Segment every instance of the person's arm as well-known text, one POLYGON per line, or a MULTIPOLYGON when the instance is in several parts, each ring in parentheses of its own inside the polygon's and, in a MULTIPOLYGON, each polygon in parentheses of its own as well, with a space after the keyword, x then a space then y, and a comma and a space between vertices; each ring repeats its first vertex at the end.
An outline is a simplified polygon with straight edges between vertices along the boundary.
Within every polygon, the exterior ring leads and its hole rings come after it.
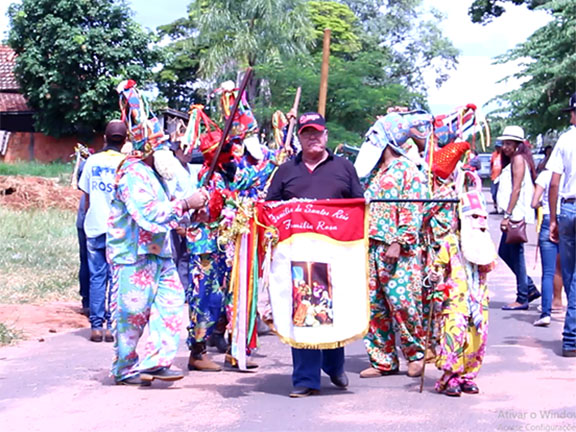
POLYGON ((540 207, 542 203, 541 202, 542 197, 544 190, 544 189, 541 185, 537 184, 535 187, 534 192, 532 199, 531 206, 534 210, 540 207))
POLYGON ((351 198, 364 198, 364 189, 363 189, 354 166, 350 163, 347 168, 349 173, 350 179, 350 194, 351 198))
POLYGON ((561 174, 553 172, 551 180, 549 190, 549 198, 550 220, 550 241, 557 243, 559 239, 558 227, 557 222, 557 208, 559 192, 559 187, 561 174))
POLYGON ((512 158, 511 164, 512 182, 512 191, 508 206, 505 210, 505 214, 504 218, 501 222, 500 227, 502 231, 506 231, 508 226, 509 220, 514 209, 518 201, 524 176, 525 170, 525 165, 524 158, 518 155, 512 158))
POLYGON ((283 199, 282 194, 283 184, 282 177, 282 166, 280 166, 273 175, 271 183, 268 189, 266 197, 266 201, 280 201, 283 199))

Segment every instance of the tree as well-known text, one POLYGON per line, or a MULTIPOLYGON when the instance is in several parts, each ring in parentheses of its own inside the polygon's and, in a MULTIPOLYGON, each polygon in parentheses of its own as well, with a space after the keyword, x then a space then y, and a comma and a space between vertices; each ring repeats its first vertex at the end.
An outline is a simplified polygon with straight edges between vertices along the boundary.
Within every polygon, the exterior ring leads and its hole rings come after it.
POLYGON ((500 4, 511 3, 515 5, 520 5, 525 4, 531 11, 543 5, 550 0, 474 0, 469 9, 469 14, 473 23, 481 23, 485 24, 500 16, 505 12, 505 8, 500 4))
POLYGON ((309 1, 307 5, 307 11, 314 28, 313 34, 316 41, 315 49, 311 50, 314 54, 322 51, 322 45, 324 29, 329 28, 331 31, 331 37, 330 50, 332 54, 349 55, 359 52, 362 48, 360 37, 360 29, 357 18, 354 14, 346 5, 332 1, 309 1))
MULTIPOLYGON (((208 48, 202 53, 200 64, 200 73, 203 78, 217 80, 224 75, 261 64, 281 61, 307 51, 307 46, 312 39, 311 28, 305 12, 305 0, 196 0, 191 6, 191 14, 195 14, 197 43, 208 48)), ((248 85, 248 96, 251 100, 256 94, 260 82, 256 76, 248 85)))
POLYGON ((198 46, 191 37, 191 33, 195 26, 189 14, 187 17, 179 19, 172 23, 158 27, 159 37, 168 38, 172 41, 164 47, 164 59, 162 69, 155 74, 155 81, 161 94, 165 99, 165 103, 172 108, 187 112, 191 104, 198 103, 203 99, 196 85, 200 64, 199 58, 202 54, 204 47, 198 46))
POLYGON ((364 39, 364 48, 377 46, 381 49, 388 51, 389 63, 387 67, 389 77, 399 81, 413 92, 427 93, 423 75, 424 70, 432 69, 436 77, 436 85, 440 86, 449 76, 447 71, 454 68, 457 63, 458 51, 448 39, 441 34, 440 23, 443 18, 441 13, 434 9, 426 11, 422 8, 422 0, 340 0, 354 12, 362 24, 365 33, 364 39), (426 18, 425 12, 430 12, 430 18, 426 18))
POLYGON ((8 13, 11 24, 8 42, 17 54, 15 73, 30 106, 35 112, 36 130, 54 136, 79 133, 84 136, 103 130, 107 120, 118 116, 116 84, 124 79, 132 78, 142 86, 150 74, 149 70, 159 58, 156 51, 149 49, 150 37, 131 17, 131 12, 124 1, 107 0, 24 0, 19 4, 11 4, 8 13))
POLYGON ((551 0, 544 7, 552 13, 554 19, 531 35, 527 40, 501 56, 497 57, 497 63, 521 62, 519 71, 512 76, 522 81, 519 88, 498 96, 496 100, 503 107, 495 112, 510 114, 510 120, 521 125, 533 136, 564 128, 567 122, 561 110, 567 103, 569 97, 576 89, 576 43, 576 3, 572 0, 551 0))

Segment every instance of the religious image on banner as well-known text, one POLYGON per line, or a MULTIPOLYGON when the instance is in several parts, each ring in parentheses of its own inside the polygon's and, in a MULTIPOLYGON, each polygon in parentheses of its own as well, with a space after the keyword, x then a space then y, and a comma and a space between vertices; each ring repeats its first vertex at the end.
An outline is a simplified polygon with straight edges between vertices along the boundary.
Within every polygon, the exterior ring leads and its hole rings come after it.
POLYGON ((364 336, 368 329, 370 313, 368 281, 368 247, 367 224, 368 213, 364 199, 334 199, 330 200, 295 200, 279 202, 264 202, 258 204, 258 225, 268 233, 273 233, 273 245, 266 249, 268 258, 263 258, 262 286, 266 290, 258 295, 263 298, 267 298, 271 312, 262 316, 271 316, 266 321, 280 338, 284 342, 295 348, 308 349, 331 349, 343 346, 364 336))
POLYGON ((328 263, 306 262, 291 262, 293 295, 292 298, 292 318, 294 326, 303 327, 313 327, 333 324, 332 295, 332 287, 330 281, 330 266, 328 263))

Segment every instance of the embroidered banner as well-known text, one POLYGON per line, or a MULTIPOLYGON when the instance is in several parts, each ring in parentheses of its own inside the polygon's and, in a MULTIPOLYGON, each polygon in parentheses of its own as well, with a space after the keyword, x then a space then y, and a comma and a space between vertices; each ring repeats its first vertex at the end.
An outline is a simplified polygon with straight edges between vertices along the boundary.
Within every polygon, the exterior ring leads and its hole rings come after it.
POLYGON ((268 282, 274 329, 283 341, 296 348, 319 349, 336 348, 363 336, 368 331, 369 313, 367 246, 368 247, 366 206, 364 199, 344 199, 340 200, 295 200, 287 202, 261 203, 258 213, 261 224, 277 228, 278 243, 272 251, 268 282))

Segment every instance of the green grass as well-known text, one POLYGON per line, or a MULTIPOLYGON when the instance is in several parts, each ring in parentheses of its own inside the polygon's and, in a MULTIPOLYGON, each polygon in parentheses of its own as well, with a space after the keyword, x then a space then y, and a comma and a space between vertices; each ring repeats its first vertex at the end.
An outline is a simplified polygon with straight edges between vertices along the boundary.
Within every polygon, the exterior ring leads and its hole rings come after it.
POLYGON ((71 163, 67 163, 57 162, 45 164, 36 162, 29 162, 19 161, 19 162, 7 164, 7 163, 0 162, 0 175, 11 175, 34 176, 42 177, 59 178, 59 182, 62 183, 69 182, 72 173, 74 169, 74 165, 71 163))
POLYGON ((22 333, 18 330, 12 328, 1 322, 0 323, 0 346, 5 345, 9 345, 17 340, 22 338, 22 333))
POLYGON ((41 301, 76 299, 78 286, 77 278, 79 257, 75 222, 76 212, 55 209, 24 211, 17 211, 0 207, 0 234, 2 250, 0 254, 0 302, 5 303, 25 303, 41 301))

